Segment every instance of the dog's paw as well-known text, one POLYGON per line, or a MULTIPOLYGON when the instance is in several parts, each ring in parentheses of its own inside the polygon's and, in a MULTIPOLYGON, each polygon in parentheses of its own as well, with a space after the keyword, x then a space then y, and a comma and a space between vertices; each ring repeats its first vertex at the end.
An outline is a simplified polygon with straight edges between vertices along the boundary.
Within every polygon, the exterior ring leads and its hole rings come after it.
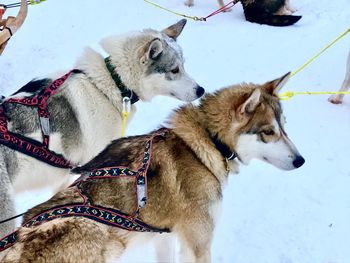
POLYGON ((289 5, 286 9, 290 11, 292 13, 294 13, 298 11, 297 9, 290 6, 289 5))
POLYGON ((341 104, 342 102, 342 97, 338 95, 333 95, 329 97, 328 100, 330 102, 334 104, 341 104))
POLYGON ((274 14, 276 15, 292 15, 292 12, 284 6, 285 7, 283 7, 274 14))
POLYGON ((194 1, 192 0, 188 0, 184 2, 185 5, 189 7, 192 7, 194 5, 194 1))

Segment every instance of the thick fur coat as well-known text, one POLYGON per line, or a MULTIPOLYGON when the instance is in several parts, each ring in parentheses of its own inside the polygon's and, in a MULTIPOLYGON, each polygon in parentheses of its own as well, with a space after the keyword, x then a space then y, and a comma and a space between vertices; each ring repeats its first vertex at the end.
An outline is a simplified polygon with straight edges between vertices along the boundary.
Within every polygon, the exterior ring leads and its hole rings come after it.
MULTIPOLYGON (((244 84, 223 89, 211 95, 206 95, 198 106, 190 105, 179 108, 169 119, 169 128, 164 138, 157 138, 153 143, 153 151, 150 165, 147 173, 148 183, 148 204, 141 210, 139 218, 152 226, 169 229, 181 238, 183 262, 210 262, 211 255, 210 251, 211 243, 224 188, 227 182, 229 166, 237 172, 239 162, 247 164, 254 157, 270 163, 284 170, 291 170, 301 166, 305 161, 288 138, 283 128, 284 120, 277 93, 290 75, 262 85, 244 84), (215 141, 219 141, 237 155, 237 160, 230 161, 230 165, 215 141)), ((111 256, 120 256, 131 241, 137 236, 150 234, 131 232, 117 228, 109 227, 86 218, 73 218, 56 219, 36 227, 19 229, 19 241, 5 253, 4 263, 25 262, 75 262, 79 259, 83 262, 106 262, 111 256)), ((83 191, 90 197, 93 204, 118 209, 131 214, 135 206, 135 191, 134 180, 118 178, 82 182, 83 191)), ((113 142, 97 156, 84 166, 74 169, 74 172, 81 173, 98 168, 114 166, 125 166, 136 170, 142 160, 146 140, 150 137, 146 135, 119 139, 113 142)), ((71 187, 58 193, 50 200, 28 211, 25 217, 25 221, 46 209, 59 205, 83 201, 75 188, 71 187)))
MULTIPOLYGON (((106 65, 105 58, 100 54, 88 48, 78 60, 75 66, 82 73, 75 73, 68 78, 55 95, 48 99, 48 108, 50 115, 50 149, 61 154, 73 164, 83 164, 99 153, 108 143, 117 138, 121 137, 122 115, 122 97, 121 92, 106 65)), ((149 101, 156 95, 166 95, 185 101, 192 101, 203 95, 204 91, 185 71, 182 51, 176 41, 185 25, 186 20, 182 20, 161 31, 149 29, 103 39, 100 44, 108 54, 114 69, 113 73, 118 74, 124 85, 142 100, 149 101)), ((14 216, 13 193, 19 191, 36 189, 49 185, 57 191, 67 186, 70 177, 68 169, 56 168, 21 153, 12 150, 0 144, 0 220, 14 216)), ((4 102, 3 105, 8 118, 10 131, 23 135, 36 140, 42 141, 37 108, 4 102)), ((46 87, 50 82, 64 74, 60 73, 47 78, 35 80, 27 84, 10 97, 15 98, 20 98, 36 94, 46 87)), ((14 230, 14 221, 0 225, 0 237, 14 230)), ((131 111, 130 120, 135 111, 135 106, 131 105, 131 111)))

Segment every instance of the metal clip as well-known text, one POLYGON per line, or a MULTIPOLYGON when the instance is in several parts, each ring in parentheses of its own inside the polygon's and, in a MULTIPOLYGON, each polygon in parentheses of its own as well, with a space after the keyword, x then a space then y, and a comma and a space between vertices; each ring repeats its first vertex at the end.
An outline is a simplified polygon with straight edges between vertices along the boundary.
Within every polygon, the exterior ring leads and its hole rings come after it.
POLYGON ((124 97, 122 103, 123 101, 123 112, 125 112, 130 113, 131 109, 131 99, 128 97, 124 97))
POLYGON ((192 17, 194 21, 206 21, 206 18, 204 17, 199 17, 193 16, 195 17, 192 17))
POLYGON ((40 117, 40 122, 43 134, 48 136, 49 134, 50 136, 50 125, 49 118, 45 117, 40 117))
POLYGON ((138 203, 138 208, 143 208, 146 204, 147 199, 146 194, 146 188, 144 184, 142 185, 137 185, 137 191, 138 201, 137 199, 138 203))

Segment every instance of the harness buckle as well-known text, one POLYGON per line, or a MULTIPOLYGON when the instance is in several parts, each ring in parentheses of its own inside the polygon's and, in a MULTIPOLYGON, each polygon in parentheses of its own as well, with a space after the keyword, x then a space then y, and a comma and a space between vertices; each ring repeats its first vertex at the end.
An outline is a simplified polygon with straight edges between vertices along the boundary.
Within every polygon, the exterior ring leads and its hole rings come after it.
POLYGON ((50 136, 50 125, 49 118, 47 117, 40 117, 40 123, 42 130, 43 134, 48 136, 49 134, 50 136))

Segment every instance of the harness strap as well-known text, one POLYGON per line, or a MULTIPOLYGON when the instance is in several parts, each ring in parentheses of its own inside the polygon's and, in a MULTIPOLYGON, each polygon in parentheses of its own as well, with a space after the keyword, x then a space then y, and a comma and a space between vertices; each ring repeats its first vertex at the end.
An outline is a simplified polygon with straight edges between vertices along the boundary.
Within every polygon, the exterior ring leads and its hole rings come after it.
POLYGON ((169 232, 169 229, 161 229, 155 228, 144 223, 138 219, 134 219, 130 220, 130 217, 126 214, 118 210, 99 206, 79 204, 73 204, 69 205, 55 207, 40 214, 31 219, 24 224, 23 223, 23 227, 30 227, 37 226, 45 222, 53 220, 58 218, 73 217, 85 217, 104 224, 112 226, 121 228, 129 231, 146 232, 156 232, 160 233, 165 232, 169 232))
MULTIPOLYGON (((170 232, 170 230, 153 227, 136 218, 139 212, 139 209, 145 206, 147 198, 147 179, 146 174, 151 161, 152 147, 154 138, 160 136, 164 137, 167 129, 160 129, 147 140, 142 162, 138 170, 134 171, 126 167, 112 167, 97 169, 86 174, 83 179, 79 179, 70 187, 76 187, 84 202, 79 204, 71 204, 62 206, 58 206, 47 210, 35 216, 22 225, 24 227, 30 227, 37 226, 45 222, 59 218, 76 217, 85 217, 101 223, 115 227, 118 227, 129 231, 146 232, 153 232, 157 233, 170 232), (136 210, 131 216, 121 211, 115 209, 103 207, 95 205, 91 205, 89 201, 89 196, 86 195, 81 187, 81 183, 86 180, 92 180, 110 178, 115 178, 118 177, 131 177, 136 179, 136 195, 137 205, 136 210)), ((18 231, 16 231, 0 240, 0 252, 5 250, 15 244, 17 240, 17 235, 18 231)))
POLYGON ((10 132, 0 132, 0 144, 4 145, 14 150, 30 156, 36 159, 44 162, 50 165, 60 168, 71 168, 74 166, 61 155, 50 150, 43 144, 34 140, 30 138, 25 137, 21 135, 10 132))
MULTIPOLYGON (((97 222, 105 224, 114 227, 118 227, 129 231, 144 232, 150 232, 159 233, 170 232, 170 229, 160 229, 149 225, 136 218, 131 219, 128 215, 118 210, 114 209, 97 206, 80 204, 74 204, 68 205, 55 207, 40 214, 34 217, 22 225, 22 226, 27 228, 37 226, 45 222, 51 221, 58 218, 79 217, 88 218, 97 222)), ((18 230, 0 240, 0 252, 5 250, 9 248, 14 245, 17 241, 18 235, 18 230)))
POLYGON ((143 158, 140 167, 135 171, 132 170, 126 167, 120 167, 120 166, 97 169, 87 173, 85 178, 82 180, 92 180, 110 178, 123 177, 135 178, 136 196, 136 205, 134 213, 133 212, 132 217, 136 217, 138 214, 140 209, 146 205, 147 199, 147 176, 146 176, 151 159, 153 142, 154 138, 159 137, 164 137, 167 130, 165 129, 161 129, 156 132, 148 139, 146 143, 143 158))
POLYGON ((30 156, 39 160, 47 163, 53 166, 61 168, 73 168, 72 164, 61 155, 54 152, 48 149, 45 144, 39 142, 30 138, 8 131, 7 123, 7 119, 5 114, 3 105, 0 105, 0 144, 4 145, 14 150, 30 156))
POLYGON ((48 148, 49 146, 50 125, 49 120, 49 112, 47 108, 47 102, 49 97, 53 96, 64 83, 72 73, 80 73, 80 70, 72 70, 67 73, 61 77, 53 81, 44 89, 37 95, 31 97, 21 98, 10 98, 4 102, 11 103, 15 103, 24 105, 29 106, 38 106, 38 112, 42 134, 44 146, 48 148))
POLYGON ((72 73, 81 73, 82 71, 74 69, 70 71, 61 77, 53 81, 44 89, 38 94, 30 97, 20 98, 12 98, 3 100, 0 106, 0 144, 6 145, 8 147, 33 157, 39 160, 47 163, 53 166, 61 168, 73 168, 72 164, 61 155, 49 150, 50 131, 49 112, 47 108, 47 102, 50 97, 53 96, 64 83, 72 73), (43 140, 42 143, 27 137, 8 131, 7 119, 3 105, 3 103, 15 103, 33 107, 38 107, 38 112, 43 140))
POLYGON ((0 240, 0 252, 1 252, 9 248, 14 245, 17 241, 17 231, 15 231, 10 234, 6 236, 0 240))

